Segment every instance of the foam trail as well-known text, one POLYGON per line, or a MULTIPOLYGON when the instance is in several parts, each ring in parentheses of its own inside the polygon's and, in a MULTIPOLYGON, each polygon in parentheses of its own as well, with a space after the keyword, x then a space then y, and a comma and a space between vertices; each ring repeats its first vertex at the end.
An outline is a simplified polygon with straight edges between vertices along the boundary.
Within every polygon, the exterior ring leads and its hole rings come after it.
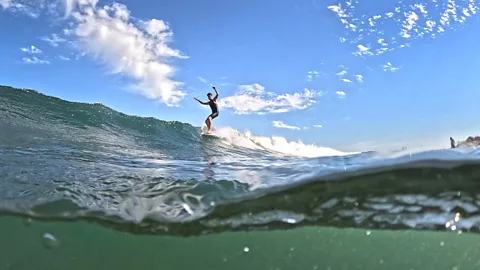
POLYGON ((312 158, 316 157, 335 156, 343 156, 357 154, 360 152, 343 152, 330 148, 317 146, 313 144, 305 144, 302 142, 288 141, 284 138, 279 136, 265 137, 267 136, 257 136, 248 131, 246 132, 241 132, 230 127, 219 127, 215 129, 215 134, 223 139, 223 142, 231 146, 240 147, 258 150, 264 150, 292 156, 312 158))

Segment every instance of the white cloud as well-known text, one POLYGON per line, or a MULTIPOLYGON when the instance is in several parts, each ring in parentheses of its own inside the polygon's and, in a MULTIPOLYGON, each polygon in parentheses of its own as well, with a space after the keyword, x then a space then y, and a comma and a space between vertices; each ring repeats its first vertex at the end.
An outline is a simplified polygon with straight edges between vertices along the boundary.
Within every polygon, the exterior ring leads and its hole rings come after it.
POLYGON ((382 66, 384 70, 385 71, 389 71, 394 72, 398 70, 400 68, 393 66, 390 62, 386 62, 388 63, 382 66))
POLYGON ((344 98, 346 95, 346 93, 342 91, 336 91, 336 95, 337 94, 339 98, 344 98))
POLYGON ((388 46, 388 45, 385 41, 385 39, 381 38, 380 39, 379 38, 377 42, 383 46, 388 46))
POLYGON ((342 71, 337 73, 336 75, 341 76, 348 74, 346 73, 348 72, 344 70, 342 71))
POLYGON ((41 50, 36 47, 32 45, 32 46, 28 47, 30 48, 25 47, 21 48, 22 51, 30 54, 41 54, 42 52, 41 50))
POLYGON ((348 83, 352 83, 352 81, 348 79, 344 78, 343 77, 342 81, 348 83))
POLYGON ((62 56, 61 55, 57 57, 61 60, 68 61, 72 60, 68 57, 62 56))
POLYGON ((307 81, 312 81, 314 79, 319 77, 320 75, 318 71, 309 71, 307 75, 307 81))
POLYGON ((337 4, 339 5, 334 5, 328 6, 328 9, 332 10, 333 12, 337 13, 337 15, 341 18, 345 18, 349 17, 346 12, 346 10, 341 8, 341 4, 337 4))
POLYGON ((74 34, 78 39, 79 48, 84 50, 105 65, 114 73, 125 75, 136 80, 133 89, 148 98, 153 99, 158 99, 170 106, 175 106, 186 94, 177 88, 183 84, 171 79, 175 70, 167 60, 171 58, 188 58, 175 49, 170 48, 167 44, 171 39, 172 33, 169 27, 164 21, 155 19, 144 21, 130 20, 130 12, 125 5, 116 3, 100 7, 96 6, 98 0, 66 0, 65 4, 66 14, 75 19, 74 34))
POLYGON ((232 96, 229 96, 224 98, 220 98, 219 105, 224 108, 233 109, 236 114, 257 114, 282 113, 297 110, 302 110, 307 108, 316 102, 315 97, 323 94, 306 88, 303 92, 299 92, 291 94, 286 93, 281 95, 274 93, 265 91, 265 88, 259 84, 253 84, 251 85, 240 85, 237 93, 232 96))
POLYGON ((38 57, 34 57, 28 58, 29 57, 25 57, 22 59, 25 64, 49 64, 50 62, 46 60, 42 60, 37 58, 38 57))
POLYGON ((358 50, 356 52, 352 53, 357 56, 368 55, 373 55, 373 54, 370 50, 370 48, 365 46, 361 44, 357 45, 357 47, 358 50))
POLYGON ((403 28, 401 31, 401 36, 405 38, 410 38, 411 36, 409 33, 413 28, 415 24, 415 22, 419 19, 417 14, 415 12, 411 11, 407 13, 405 13, 405 16, 406 18, 403 24, 403 28))
POLYGON ((357 56, 370 56, 379 55, 406 47, 405 43, 415 39, 427 36, 434 38, 448 30, 457 30, 459 25, 464 24, 467 20, 475 15, 478 9, 478 0, 421 0, 411 4, 402 4, 398 6, 391 6, 390 10, 381 14, 375 14, 375 5, 367 12, 371 14, 360 13, 356 7, 359 3, 358 1, 344 0, 340 0, 340 3, 327 7, 336 14, 339 21, 345 28, 347 33, 341 33, 341 37, 347 37, 341 42, 348 42, 357 46, 352 53, 357 56), (396 39, 401 36, 403 39, 396 39))
POLYGON ((294 130, 300 130, 300 128, 296 126, 293 126, 285 124, 283 121, 272 121, 274 127, 281 128, 289 129, 294 130))
POLYGON ((356 74, 355 76, 357 80, 357 81, 362 82, 363 82, 363 76, 359 74, 356 74))
POLYGON ((313 125, 313 127, 318 128, 323 128, 323 126, 319 124, 317 125, 313 125))
POLYGON ((63 1, 57 0, 48 0, 50 1, 44 0, 0 0, 0 4, 4 9, 8 9, 11 12, 29 16, 33 18, 38 18, 42 13, 47 14, 55 14, 57 6, 63 1))
POLYGON ((67 41, 67 40, 58 36, 58 35, 54 33, 50 36, 52 37, 42 37, 41 39, 46 42, 48 43, 53 47, 58 47, 59 44, 67 41))
POLYGON ((12 2, 12 0, 0 0, 0 5, 5 9, 9 8, 11 6, 12 2))
POLYGON ((414 7, 420 10, 420 11, 424 16, 425 18, 428 14, 428 10, 427 12, 425 5, 421 4, 415 4, 414 7))
MULTIPOLYGON (((74 19, 69 24, 69 29, 62 29, 65 35, 74 38, 74 45, 82 54, 86 52, 102 63, 114 73, 127 76, 135 80, 132 89, 149 98, 160 100, 170 106, 176 105, 186 95, 180 88, 183 83, 172 80, 175 71, 170 60, 174 58, 187 59, 179 51, 171 48, 168 44, 171 40, 173 34, 169 26, 164 21, 155 19, 145 21, 130 17, 130 12, 125 5, 117 3, 97 7, 98 0, 62 0, 50 1, 16 0, 12 1, 0 0, 3 7, 8 9, 12 12, 21 12, 36 18, 43 13, 55 14, 61 2, 65 5, 65 19, 74 19)), ((54 34, 50 37, 41 38, 55 47, 66 39, 54 34)))

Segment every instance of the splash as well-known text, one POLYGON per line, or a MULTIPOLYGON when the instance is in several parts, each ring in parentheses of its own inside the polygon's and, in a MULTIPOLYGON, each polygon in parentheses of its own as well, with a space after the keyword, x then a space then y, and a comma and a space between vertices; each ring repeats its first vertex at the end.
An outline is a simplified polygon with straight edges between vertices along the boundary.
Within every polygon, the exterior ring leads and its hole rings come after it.
POLYGON ((280 136, 274 136, 270 137, 264 136, 259 136, 255 135, 249 131, 243 132, 237 130, 231 127, 218 127, 215 131, 216 135, 222 138, 223 143, 235 147, 239 147, 257 150, 262 150, 270 152, 293 156, 310 158, 330 156, 343 156, 357 154, 360 152, 343 152, 331 148, 318 146, 313 144, 306 144, 300 141, 297 142, 288 140, 280 136))

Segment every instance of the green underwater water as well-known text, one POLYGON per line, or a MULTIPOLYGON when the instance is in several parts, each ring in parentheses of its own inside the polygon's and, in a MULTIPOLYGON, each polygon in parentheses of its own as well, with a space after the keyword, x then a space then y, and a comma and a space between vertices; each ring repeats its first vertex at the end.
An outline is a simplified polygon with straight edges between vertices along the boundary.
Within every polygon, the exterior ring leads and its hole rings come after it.
POLYGON ((87 221, 57 222, 40 221, 3 215, 0 219, 0 269, 73 269, 160 269, 164 270, 183 269, 209 270, 222 269, 236 270, 277 269, 323 269, 338 270, 357 269, 426 270, 430 269, 441 270, 480 269, 480 237, 475 234, 446 231, 401 231, 354 229, 342 229, 322 227, 307 227, 288 230, 243 232, 230 232, 190 237, 139 235, 113 230, 87 221), (56 240, 45 240, 44 235, 50 233, 56 240))
POLYGON ((204 140, 200 134, 201 130, 189 124, 126 115, 99 104, 74 103, 43 95, 34 91, 0 87, 0 212, 0 269, 30 270, 83 269, 240 270, 274 270, 307 269, 342 270, 356 269, 421 270, 443 270, 480 269, 480 222, 480 151, 443 150, 391 159, 380 160, 372 153, 336 157, 330 156, 302 158, 280 154, 258 146, 251 136, 233 132, 223 140, 204 140), (245 146, 229 144, 248 141, 245 146))

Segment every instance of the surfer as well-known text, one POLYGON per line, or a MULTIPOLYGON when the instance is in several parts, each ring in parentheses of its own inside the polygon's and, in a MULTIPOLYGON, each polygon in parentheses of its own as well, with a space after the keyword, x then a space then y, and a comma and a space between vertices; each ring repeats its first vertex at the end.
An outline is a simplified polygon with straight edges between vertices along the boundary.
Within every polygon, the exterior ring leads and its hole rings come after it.
POLYGON ((462 146, 471 146, 476 147, 480 145, 480 136, 474 136, 476 137, 469 136, 465 141, 461 141, 456 144, 458 145, 455 145, 455 141, 451 136, 450 138, 450 142, 451 148, 456 148, 462 146))
POLYGON ((212 120, 218 116, 219 114, 217 101, 219 94, 215 86, 211 87, 213 88, 216 94, 212 99, 212 93, 208 93, 207 96, 209 100, 208 102, 203 102, 198 99, 195 97, 193 98, 203 105, 209 105, 212 111, 212 112, 207 118, 205 121, 208 129, 209 130, 205 133, 210 134, 212 131, 211 126, 212 120))

